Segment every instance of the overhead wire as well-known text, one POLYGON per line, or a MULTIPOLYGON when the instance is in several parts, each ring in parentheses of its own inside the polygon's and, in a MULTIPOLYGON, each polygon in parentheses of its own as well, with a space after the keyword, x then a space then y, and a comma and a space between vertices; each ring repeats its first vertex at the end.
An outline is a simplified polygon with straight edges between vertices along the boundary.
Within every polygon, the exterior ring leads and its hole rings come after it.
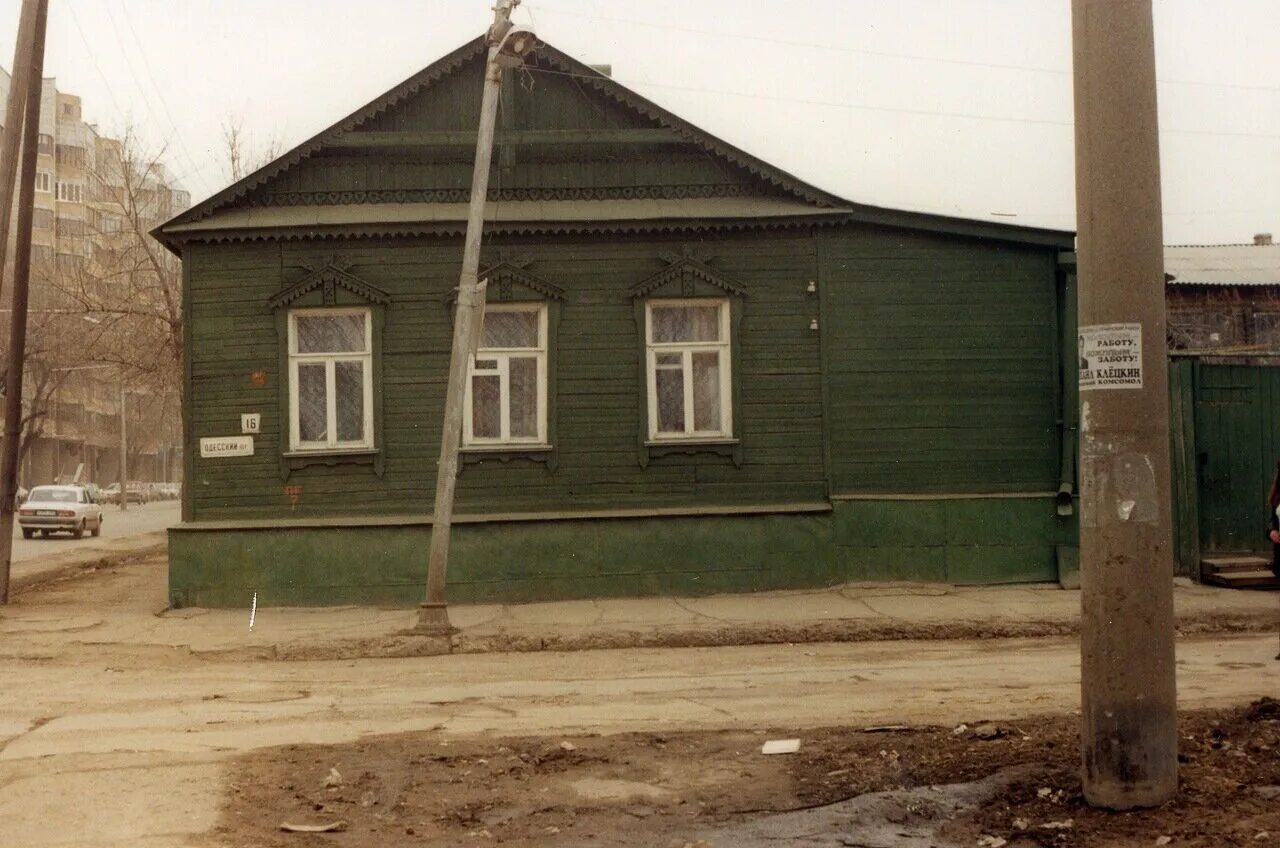
MULTIPOLYGON (((999 63, 862 48, 825 43, 706 29, 572 11, 539 3, 525 5, 552 14, 698 35, 861 55, 962 66, 1062 76, 1069 76, 1073 73, 1067 69, 1008 63, 999 63)), ((1194 86, 1280 93, 1280 86, 1171 79, 1156 79, 1160 84, 1194 86)))
MULTIPOLYGON (((660 83, 650 81, 614 79, 614 81, 630 86, 643 86, 681 91, 729 96, 768 101, 864 111, 905 114, 929 117, 949 118, 1023 124, 1074 127, 1073 121, 1058 119, 1043 119, 961 112, 947 112, 924 109, 882 106, 771 95, 757 93, 660 83)), ((1187 128, 1161 128, 1160 133, 1234 137, 1265 138, 1280 138, 1280 134, 1191 129, 1187 128)), ((542 68, 532 68, 534 73, 550 74, 594 81, 598 77, 542 68)))
MULTIPOLYGON (((871 49, 704 29, 572 11, 539 3, 526 2, 521 5, 533 23, 535 11, 684 33, 837 52, 934 63, 1061 76, 1069 76, 1071 71, 1039 66, 987 62, 871 49)), ((622 84, 696 93, 860 111, 903 114, 926 117, 1063 127, 1074 126, 1070 120, 942 111, 812 99, 636 80, 616 79, 622 84)), ((180 152, 193 173, 207 179, 206 170, 196 163, 156 81, 155 75, 126 7, 122 6, 126 21, 172 132, 170 139, 176 138, 180 152)), ((1163 134, 1272 139, 1280 138, 1280 134, 1183 128, 1161 128, 1163 134)), ((99 63, 72 3, 68 4, 74 24, 117 112, 121 112, 120 102, 99 63)), ((1280 93, 1280 87, 1174 79, 1159 79, 1160 84, 1194 86, 1280 93)), ((157 123, 161 123, 123 45, 123 37, 108 6, 108 16, 129 66, 130 73, 143 96, 145 106, 157 123)), ((533 67, 533 73, 550 74, 577 79, 594 80, 593 76, 533 67)), ((1168 212, 1177 215, 1201 214, 1168 212)))
MULTIPOLYGON (((75 27, 85 48, 85 52, 92 63, 107 92, 116 114, 123 115, 125 110, 121 107, 121 100, 116 95, 115 90, 99 63, 97 54, 86 35, 74 3, 69 3, 64 6, 70 13, 75 27)), ((155 120, 160 123, 146 98, 146 95, 130 63, 130 73, 144 98, 144 104, 155 120)), ((178 136, 176 125, 170 136, 163 141, 166 147, 174 136, 178 136)), ((110 23, 116 31, 117 41, 122 40, 113 18, 110 23)), ((204 176, 203 170, 189 162, 195 168, 194 173, 204 176)), ((120 44, 123 52, 127 53, 120 44)))
MULTIPOLYGON (((124 38, 117 24, 109 2, 103 4, 110 24, 131 77, 136 85, 144 106, 157 125, 164 126, 152 104, 152 97, 148 93, 135 69, 132 57, 124 42, 124 38)), ((170 117, 168 135, 164 141, 161 155, 176 138, 178 143, 174 148, 175 152, 185 158, 189 167, 193 169, 192 173, 207 179, 207 175, 201 167, 195 163, 188 152, 180 130, 170 117)), ((163 108, 167 109, 163 102, 163 95, 156 89, 163 108)), ((139 42, 139 52, 146 54, 139 42)))
POLYGON ((207 180, 208 175, 202 167, 198 165, 188 146, 169 108, 166 97, 158 84, 145 49, 133 23, 127 5, 121 0, 121 10, 134 43, 137 47, 143 63, 144 69, 170 126, 176 137, 183 156, 194 171, 207 180))
MULTIPOLYGON (((928 117, 940 117, 1052 126, 1073 127, 1073 121, 937 111, 766 95, 755 93, 612 78, 619 84, 748 98, 752 99, 864 111, 910 114, 928 117)), ((1030 71, 1066 75, 1070 72, 1053 69, 971 62, 877 51, 851 50, 868 54, 937 61, 949 64, 965 64, 1004 69, 1030 71)), ((1162 128, 1161 133, 1256 138, 1280 138, 1279 134, 1172 128, 1162 128)), ((566 77, 576 80, 598 80, 597 76, 533 67, 532 72, 566 77)), ((735 35, 612 18, 603 19, 709 35, 735 35)), ((1023 217, 1073 217, 1076 213, 1072 211, 1022 213, 1023 217)), ((805 46, 815 46, 807 43, 748 36, 741 36, 747 39, 805 46)), ((1192 217, 1210 213, 1166 210, 1165 216, 1192 217)), ((1237 86, 1222 83, 1221 87, 1280 91, 1266 86, 1237 86)), ((526 4, 532 21, 534 8, 555 12, 542 4, 526 4)), ((1216 86, 1211 83, 1165 80, 1169 83, 1216 86)), ((577 15, 581 17, 600 18, 592 15, 577 15)))
POLYGON ((116 114, 123 114, 123 111, 110 83, 97 60, 97 56, 92 49, 75 10, 74 4, 68 4, 64 7, 70 12, 73 22, 79 34, 87 54, 92 62, 98 75, 106 88, 116 114))

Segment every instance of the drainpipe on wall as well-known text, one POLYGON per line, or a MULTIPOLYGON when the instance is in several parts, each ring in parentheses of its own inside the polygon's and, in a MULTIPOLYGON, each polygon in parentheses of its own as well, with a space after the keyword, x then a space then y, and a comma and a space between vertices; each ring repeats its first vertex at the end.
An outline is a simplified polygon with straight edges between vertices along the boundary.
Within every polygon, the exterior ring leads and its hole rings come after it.
POLYGON ((1072 252, 1061 252, 1058 261, 1059 270, 1063 277, 1063 299, 1060 311, 1062 350, 1061 372, 1062 382, 1060 437, 1060 461, 1059 484, 1055 500, 1057 516, 1066 518, 1074 514, 1074 503, 1078 441, 1078 353, 1076 341, 1077 312, 1076 295, 1076 254, 1072 252))

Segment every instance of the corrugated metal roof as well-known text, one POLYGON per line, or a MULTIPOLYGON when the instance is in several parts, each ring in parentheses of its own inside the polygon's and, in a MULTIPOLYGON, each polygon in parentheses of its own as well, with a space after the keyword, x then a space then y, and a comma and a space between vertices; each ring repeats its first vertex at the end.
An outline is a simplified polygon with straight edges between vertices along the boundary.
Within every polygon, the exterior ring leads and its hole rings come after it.
MULTIPOLYGON (((532 201, 492 202, 486 204, 485 221, 490 226, 504 222, 587 222, 700 219, 766 219, 779 217, 847 215, 851 209, 817 208, 802 200, 783 198, 704 198, 672 200, 532 201)), ((235 208, 217 212, 202 220, 169 226, 167 230, 175 235, 246 229, 289 227, 312 227, 453 222, 465 222, 468 215, 468 203, 385 203, 371 204, 262 207, 235 208)))
POLYGON ((1280 286, 1280 245, 1234 245, 1166 246, 1164 250, 1165 272, 1173 277, 1169 285, 1250 286, 1280 286))

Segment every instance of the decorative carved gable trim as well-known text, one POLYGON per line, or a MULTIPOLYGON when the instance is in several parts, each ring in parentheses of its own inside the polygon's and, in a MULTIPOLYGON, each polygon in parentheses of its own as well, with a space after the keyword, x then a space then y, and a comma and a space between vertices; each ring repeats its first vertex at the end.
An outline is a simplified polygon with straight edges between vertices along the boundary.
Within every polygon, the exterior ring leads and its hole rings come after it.
MULTIPOLYGON (((572 187, 490 188, 486 197, 495 202, 542 200, 579 201, 622 199, 695 199, 729 197, 747 197, 767 193, 764 188, 745 184, 723 184, 690 186, 680 185, 572 187)), ((445 189, 371 189, 340 191, 276 191, 251 194, 244 201, 247 206, 262 207, 279 206, 344 205, 395 203, 467 203, 471 193, 465 189, 449 188, 445 189)))
MULTIPOLYGON (((155 233, 165 238, 167 228, 208 218, 216 212, 236 204, 286 171, 314 156, 330 142, 356 131, 372 119, 477 60, 483 63, 486 39, 479 37, 463 45, 365 106, 234 184, 160 226, 155 233)), ((646 117, 659 127, 672 130, 684 139, 733 164, 780 190, 821 207, 843 209, 848 202, 823 191, 709 134, 594 69, 541 41, 534 64, 570 74, 584 86, 625 106, 646 117)))
POLYGON ((392 89, 296 147, 203 202, 177 216, 157 230, 175 224, 201 220, 234 203, 249 193, 322 149, 327 141, 344 135, 446 76, 455 72, 469 61, 485 55, 486 41, 483 35, 466 43, 392 89))
POLYGON ((630 292, 632 298, 643 298, 662 288, 678 284, 681 296, 693 296, 696 292, 696 286, 699 281, 718 288, 731 295, 742 297, 747 293, 744 285, 711 267, 708 263, 710 256, 705 261, 697 256, 691 247, 684 246, 679 254, 665 254, 660 257, 669 264, 662 270, 631 287, 630 292))
POLYGON ((283 289, 269 300, 269 306, 274 309, 290 305, 319 288, 322 292, 323 304, 335 305, 337 291, 339 287, 369 303, 385 305, 392 301, 388 294, 351 273, 352 264, 335 256, 318 263, 302 263, 302 267, 309 272, 307 276, 283 289))
POLYGON ((798 178, 716 137, 624 86, 612 78, 545 43, 540 43, 535 63, 544 61, 560 71, 572 74, 578 82, 648 117, 661 126, 672 130, 688 141, 746 170, 753 175, 782 190, 816 205, 830 208, 843 207, 847 202, 814 186, 805 183, 798 178))

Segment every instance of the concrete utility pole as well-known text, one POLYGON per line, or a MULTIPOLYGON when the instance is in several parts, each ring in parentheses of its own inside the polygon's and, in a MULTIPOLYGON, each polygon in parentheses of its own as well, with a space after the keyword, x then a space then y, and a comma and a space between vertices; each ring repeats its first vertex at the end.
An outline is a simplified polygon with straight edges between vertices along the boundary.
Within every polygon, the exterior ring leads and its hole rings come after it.
POLYGON ((1156 806, 1174 797, 1177 786, 1177 754, 1167 376, 1157 108, 1151 0, 1073 0, 1074 77, 1079 296, 1082 639, 1082 742, 1084 794, 1089 803, 1114 810, 1156 806))
POLYGON ((512 26, 510 15, 521 0, 498 0, 494 10, 494 22, 487 34, 488 49, 462 267, 459 284, 445 406, 431 536, 426 594, 419 613, 419 630, 446 631, 450 628, 445 598, 446 576, 463 409, 470 358, 476 348, 483 316, 486 283, 478 280, 480 250, 500 90, 504 69, 518 67, 535 46, 534 34, 526 28, 512 26))
POLYGON ((118 468, 119 472, 120 499, 119 504, 120 511, 127 511, 127 466, 127 448, 126 385, 122 370, 119 381, 119 445, 120 459, 118 468))
MULTIPOLYGON (((8 604, 15 504, 17 492, 18 459, 22 426, 23 367, 25 352, 35 182, 45 34, 47 19, 47 0, 37 0, 30 32, 29 64, 26 81, 24 118, 21 123, 21 170, 18 176, 18 211, 12 304, 6 374, 4 430, 0 445, 0 603, 8 604)), ((12 202, 12 191, 6 185, 2 202, 8 207, 12 202)), ((18 135, 19 124, 5 127, 6 135, 18 135)))

